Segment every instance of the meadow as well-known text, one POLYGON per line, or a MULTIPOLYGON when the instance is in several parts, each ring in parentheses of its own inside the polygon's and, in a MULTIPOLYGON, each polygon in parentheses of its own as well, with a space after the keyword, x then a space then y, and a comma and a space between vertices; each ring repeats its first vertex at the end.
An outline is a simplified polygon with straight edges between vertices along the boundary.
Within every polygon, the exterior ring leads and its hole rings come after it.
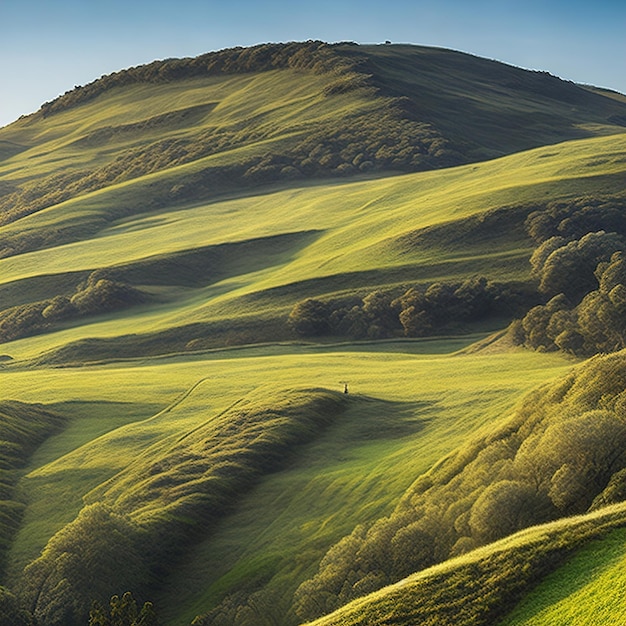
MULTIPOLYGON (((0 459, 2 476, 0 608, 20 600, 42 626, 87 624, 90 605, 131 591, 139 602, 153 601, 163 625, 292 626, 328 612, 316 624, 428 623, 460 623, 559 624, 559 613, 585 619, 622 561, 621 459, 594 472, 591 489, 567 448, 538 472, 518 471, 514 457, 568 418, 599 405, 619 441, 621 356, 587 362, 571 351, 535 346, 507 330, 512 320, 549 304, 530 262, 541 243, 533 235, 542 216, 561 211, 555 229, 593 213, 595 231, 624 206, 626 135, 619 122, 626 106, 619 99, 551 77, 452 52, 418 47, 366 47, 309 42, 212 53, 195 59, 163 61, 112 75, 69 93, 0 131, 0 459), (414 511, 447 509, 456 492, 458 516, 439 519, 438 553, 423 559, 417 538, 391 573, 376 560, 426 529, 415 527, 414 511), (478 518, 496 484, 527 496, 534 479, 533 504, 501 533, 478 518), (591 395, 573 394, 564 410, 562 389, 583 380, 591 395), (581 493, 553 487, 566 475, 576 477, 581 493), (457 115, 460 97, 477 121, 472 127, 457 115), (597 576, 581 579, 588 562, 597 563, 597 576), (340 588, 325 587, 334 574, 340 588)), ((591 259, 607 265, 613 248, 591 259)))
POLYGON ((274 562, 267 592, 278 615, 287 611, 295 581, 310 573, 325 550, 353 527, 386 514, 415 478, 471 434, 505 417, 518 396, 546 379, 548 367, 554 376, 572 367, 567 359, 523 352, 494 355, 465 354, 458 349, 481 337, 403 342, 401 352, 395 343, 349 346, 285 346, 234 349, 190 357, 164 357, 157 363, 129 363, 87 367, 3 372, 3 383, 13 396, 28 401, 38 398, 70 420, 62 432, 48 439, 33 457, 19 485, 30 501, 9 557, 9 573, 16 574, 43 549, 52 535, 75 518, 92 490, 123 471, 130 459, 147 453, 157 459, 160 445, 200 426, 209 415, 217 415, 237 401, 259 391, 279 399, 292 389, 313 386, 342 391, 341 380, 349 380, 349 410, 318 439, 308 444, 286 470, 267 477, 239 503, 231 516, 193 550, 194 556, 169 578, 156 604, 172 623, 186 623, 200 610, 216 606, 233 587, 258 576, 255 563, 274 562), (183 596, 188 607, 183 615, 174 600, 183 596))

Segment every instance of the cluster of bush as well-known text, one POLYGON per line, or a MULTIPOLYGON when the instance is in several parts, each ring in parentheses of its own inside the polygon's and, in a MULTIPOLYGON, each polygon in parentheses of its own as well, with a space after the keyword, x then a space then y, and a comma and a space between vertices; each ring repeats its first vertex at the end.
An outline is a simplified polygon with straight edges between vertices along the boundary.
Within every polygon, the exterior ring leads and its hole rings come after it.
POLYGON ((506 284, 489 281, 484 277, 474 277, 459 283, 434 282, 425 288, 416 286, 399 293, 395 290, 376 290, 361 298, 326 302, 311 298, 296 303, 289 315, 288 324, 296 334, 306 337, 336 335, 358 339, 366 338, 377 339, 396 336, 423 337, 462 329, 463 324, 492 316, 511 316, 527 309, 530 303, 536 303, 536 292, 524 284, 506 284))
POLYGON ((531 348, 545 351, 560 350, 579 356, 588 356, 600 352, 612 352, 626 347, 626 199, 621 196, 603 200, 584 198, 569 203, 561 202, 549 205, 545 211, 531 213, 527 221, 528 233, 540 243, 531 258, 532 273, 538 284, 538 289, 548 301, 530 309, 524 317, 511 325, 510 333, 514 340, 531 348))
POLYGON ((624 251, 619 251, 612 254, 609 261, 601 261, 596 268, 597 288, 585 295, 578 305, 573 306, 568 298, 562 293, 551 298, 546 304, 533 307, 524 318, 513 323, 509 331, 516 342, 541 351, 549 351, 560 350, 578 356, 588 356, 598 353, 607 353, 616 351, 626 347, 626 257, 624 251))
MULTIPOLYGON (((85 234, 85 223, 79 224, 67 224, 62 227, 47 227, 34 230, 22 230, 13 233, 0 235, 0 259, 33 251, 61 245, 78 239, 85 234)), ((91 222, 93 230, 101 229, 105 224, 104 220, 92 217, 91 222)))
POLYGON ((35 626, 32 617, 27 611, 22 608, 20 603, 16 596, 7 589, 0 586, 0 626, 35 626))
POLYGON ((84 281, 79 284, 72 295, 59 295, 47 300, 10 307, 0 312, 0 343, 7 342, 48 331, 57 324, 88 316, 92 316, 122 309, 146 302, 147 298, 146 294, 130 285, 109 279, 102 270, 96 270, 84 281))
POLYGON ((150 602, 145 602, 140 610, 136 601, 131 592, 126 592, 120 597, 117 595, 112 596, 109 603, 109 606, 105 608, 100 602, 94 600, 89 616, 89 626, 157 626, 158 620, 153 604, 150 602))
POLYGON ((393 513, 368 527, 360 526, 330 549, 320 564, 318 573, 300 586, 294 597, 294 611, 303 620, 309 620, 331 611, 355 598, 365 595, 421 569, 494 541, 531 525, 596 509, 626 498, 626 390, 626 359, 619 354, 594 360, 564 380, 529 395, 510 421, 499 430, 477 440, 449 456, 417 480, 405 494, 393 513))

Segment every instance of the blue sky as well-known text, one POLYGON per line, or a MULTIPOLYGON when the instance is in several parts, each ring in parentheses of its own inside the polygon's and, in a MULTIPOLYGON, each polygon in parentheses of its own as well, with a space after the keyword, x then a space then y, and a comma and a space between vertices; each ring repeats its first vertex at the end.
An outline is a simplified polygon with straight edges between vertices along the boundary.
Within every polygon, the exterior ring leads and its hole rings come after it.
POLYGON ((524 67, 545 70, 567 79, 607 87, 626 93, 626 0, 567 1, 549 0, 324 0, 306 2, 279 0, 0 0, 0 126, 38 109, 40 105, 78 84, 85 84, 106 73, 163 58, 195 55, 220 48, 269 42, 319 39, 332 42, 346 40, 367 43, 390 41, 453 48, 524 67))

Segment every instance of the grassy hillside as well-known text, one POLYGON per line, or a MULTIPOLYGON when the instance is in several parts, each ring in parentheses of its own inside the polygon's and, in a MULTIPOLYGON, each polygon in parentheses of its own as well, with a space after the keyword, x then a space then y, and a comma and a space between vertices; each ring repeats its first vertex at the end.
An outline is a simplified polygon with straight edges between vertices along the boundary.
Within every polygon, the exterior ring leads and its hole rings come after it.
MULTIPOLYGON (((176 352, 195 346, 207 348, 228 344, 294 338, 284 322, 294 304, 305 297, 363 295, 386 284, 397 289, 437 281, 459 281, 479 274, 496 281, 516 281, 529 279, 529 258, 535 244, 522 228, 528 213, 551 200, 589 194, 605 195, 621 191, 624 172, 624 134, 541 149, 482 164, 375 181, 309 186, 161 212, 159 219, 144 217, 124 221, 98 238, 0 260, 6 303, 23 305, 31 292, 36 303, 72 294, 93 269, 105 269, 112 279, 131 284, 153 298, 127 313, 79 319, 80 326, 72 331, 73 321, 41 323, 61 332, 24 343, 12 343, 10 355, 23 358, 69 343, 70 347, 54 359, 68 360, 176 352), (84 344, 72 343, 86 336, 102 339, 84 344)), ((113 190, 76 203, 83 212, 91 201, 102 207, 118 205, 113 190)))
POLYGON ((393 513, 367 528, 358 528, 328 552, 316 577, 301 586, 295 596, 296 610, 301 616, 333 608, 333 593, 339 594, 335 607, 419 569, 423 572, 350 605, 316 624, 382 624, 393 618, 399 624, 428 623, 492 624, 524 598, 505 623, 610 623, 622 607, 605 583, 617 567, 615 559, 623 560, 624 492, 624 422, 622 414, 625 362, 623 352, 613 356, 593 359, 556 383, 528 395, 511 419, 443 460, 416 481, 406 493, 393 513), (527 526, 563 515, 563 522, 533 529, 501 543, 497 540, 527 526), (616 527, 621 527, 596 546, 578 547, 616 527), (428 563, 446 561, 441 567, 427 568, 428 563), (471 551, 479 544, 490 544, 487 549, 471 551), (556 570, 529 593, 544 575, 556 570), (575 556, 565 562, 563 557, 575 550, 575 556))
POLYGON ((113 219, 257 185, 314 177, 345 176, 378 171, 416 171, 478 160, 573 138, 622 132, 626 106, 620 101, 543 74, 524 71, 450 51, 398 46, 373 48, 312 42, 306 44, 274 45, 217 53, 194 59, 165 61, 115 74, 78 89, 0 131, 2 145, 14 147, 0 163, 2 223, 7 224, 78 196, 168 170, 171 175, 150 178, 148 195, 122 194, 123 201, 108 205, 108 214, 83 212, 53 224, 42 218, 37 229, 31 221, 4 232, 2 257, 49 246, 62 240, 77 240, 101 230, 113 219), (463 124, 455 111, 470 110, 473 124, 463 124))
POLYGON ((301 617, 314 617, 357 597, 400 579, 412 572, 497 540, 522 528, 557 518, 583 513, 621 500, 623 496, 623 478, 626 459, 623 452, 626 430, 622 415, 622 406, 625 370, 624 355, 620 353, 614 356, 594 359, 555 384, 530 394, 518 408, 510 420, 440 461, 432 470, 418 479, 405 494, 392 514, 367 527, 359 527, 328 552, 315 576, 301 586, 295 596, 296 610, 301 617))
MULTIPOLYGON (((310 42, 228 50, 190 59, 162 61, 112 74, 43 105, 40 111, 0 130, 0 416, 7 426, 0 439, 7 466, 0 537, 4 561, 0 605, 25 624, 24 606, 45 626, 84 625, 92 601, 131 591, 139 602, 152 601, 167 626, 292 626, 349 603, 319 623, 413 623, 417 617, 444 624, 450 607, 468 606, 458 623, 494 623, 525 598, 507 619, 520 624, 580 602, 577 588, 554 603, 549 592, 597 556, 582 545, 614 527, 597 562, 613 573, 623 519, 622 500, 623 356, 606 357, 570 370, 580 357, 514 346, 521 333, 503 332, 510 322, 553 306, 544 287, 549 246, 576 248, 587 233, 622 250, 626 172, 626 103, 613 94, 459 53, 413 46, 364 46, 310 42), (532 593, 529 584, 552 572, 532 593), (526 525, 550 523, 515 535, 526 525)), ((589 279, 620 273, 600 253, 579 274, 589 279)), ((541 318, 550 337, 561 330, 563 307, 541 318)), ((600 594, 605 585, 599 577, 583 593, 600 594)))
POLYGON ((624 505, 620 504, 597 513, 538 526, 409 577, 361 600, 356 600, 332 614, 309 623, 316 626, 345 626, 395 624, 408 626, 417 623, 429 625, 450 624, 468 625, 507 624, 612 624, 623 614, 623 598, 613 592, 622 575, 610 566, 619 558, 623 559, 623 545, 624 525, 624 505), (505 617, 508 610, 526 594, 530 600, 521 600, 520 609, 505 617), (612 570, 618 577, 609 583, 606 574, 612 570), (540 578, 545 579, 536 590, 532 590, 540 578))
POLYGON ((416 476, 462 441, 474 429, 501 418, 520 393, 545 379, 548 367, 555 374, 570 367, 562 358, 521 352, 490 359, 480 355, 445 355, 475 339, 417 342, 398 351, 397 345, 261 348, 220 352, 191 359, 182 356, 149 363, 133 363, 95 367, 5 372, 3 381, 16 397, 38 397, 64 407, 69 399, 80 397, 90 405, 74 412, 67 430, 42 446, 20 486, 30 497, 30 504, 10 558, 11 579, 18 579, 20 571, 62 526, 72 521, 83 505, 81 497, 117 474, 122 478, 131 457, 155 458, 172 443, 203 424, 207 414, 217 415, 256 388, 278 401, 283 389, 313 384, 343 390, 338 381, 348 379, 352 391, 348 411, 315 442, 311 441, 288 469, 265 479, 249 496, 239 498, 234 517, 203 538, 194 552, 197 556, 173 570, 163 590, 152 596, 169 620, 187 624, 196 615, 216 606, 247 580, 259 594, 257 563, 273 563, 262 579, 267 587, 265 604, 276 604, 274 615, 286 614, 297 583, 312 573, 326 549, 354 526, 385 514, 416 476), (141 420, 142 405, 159 400, 173 404, 149 420, 141 420), (91 423, 105 429, 107 411, 109 434, 97 438, 92 433, 81 433, 87 441, 78 441, 79 429, 91 423), (135 408, 135 422, 121 428, 116 425, 135 408), (206 379, 188 396, 184 393, 202 378, 206 379), (460 386, 456 373, 461 367, 466 374, 460 386), (185 597, 184 609, 174 598, 185 597))

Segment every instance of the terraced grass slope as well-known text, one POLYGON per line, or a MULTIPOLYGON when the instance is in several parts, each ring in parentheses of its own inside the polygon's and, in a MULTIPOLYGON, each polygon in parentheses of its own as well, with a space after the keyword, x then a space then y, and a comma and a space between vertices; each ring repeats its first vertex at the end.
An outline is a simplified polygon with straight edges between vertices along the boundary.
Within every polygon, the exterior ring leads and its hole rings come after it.
MULTIPOLYGON (((507 495, 529 505, 532 524, 587 510, 591 480, 598 507, 621 500, 621 465, 598 454, 598 467, 587 476, 568 448, 539 471, 528 462, 520 476, 512 458, 527 434, 538 441, 555 426, 562 396, 534 394, 533 410, 514 409, 528 391, 569 371, 572 358, 514 348, 501 331, 541 299, 528 262, 536 246, 526 218, 562 205, 626 207, 626 102, 612 94, 451 51, 409 46, 363 46, 311 42, 238 49, 125 70, 76 89, 0 132, 0 399, 39 406, 24 429, 44 442, 18 453, 22 465, 11 466, 9 514, 0 529, 6 560, 0 599, 16 623, 28 623, 25 608, 46 626, 85 624, 91 601, 131 590, 139 601, 152 600, 166 625, 292 626, 437 562, 416 576, 425 596, 443 600, 430 606, 428 619, 444 620, 450 607, 468 604, 468 620, 503 615, 534 579, 561 563, 562 554, 622 521, 621 505, 510 538, 510 543, 489 543, 526 525, 524 516, 492 514, 500 530, 481 523, 478 509, 490 511, 507 495), (458 496, 458 508, 438 525, 448 533, 425 560, 409 504, 443 511, 458 496), (442 571, 463 583, 477 572, 498 573, 452 593, 442 571), (326 589, 330 549, 337 558, 339 589, 326 589), (498 468, 471 473, 490 453, 498 468), (393 525, 390 552, 375 540, 393 525), (537 558, 526 568, 521 560, 530 544, 537 558)), ((584 418, 610 430, 609 441, 622 441, 620 376, 603 369, 612 357, 552 387, 558 390, 587 375, 584 418)), ((414 620, 414 601, 400 591, 389 614, 386 591, 381 590, 325 620, 414 620)), ((523 620, 551 603, 531 594, 512 619, 523 620)), ((577 395, 566 409, 579 419, 577 395)))
MULTIPOLYGON (((501 282, 529 280, 529 257, 535 245, 522 226, 528 213, 555 199, 622 192, 624 172, 625 134, 608 137, 562 144, 471 166, 365 182, 314 185, 162 212, 159 218, 138 216, 104 232, 101 237, 0 260, 3 282, 0 291, 8 305, 30 304, 40 314, 57 297, 71 298, 93 270, 106 270, 102 276, 132 286, 145 294, 144 304, 119 313, 103 309, 101 315, 72 318, 39 317, 42 329, 59 331, 27 342, 13 342, 10 354, 18 359, 70 344, 47 359, 66 361, 164 353, 261 341, 293 339, 285 319, 296 302, 307 297, 338 298, 364 294, 382 286, 399 290, 415 284, 462 280, 479 275, 501 282)), ((117 204, 107 192, 74 204, 84 209, 93 201, 117 204)))

